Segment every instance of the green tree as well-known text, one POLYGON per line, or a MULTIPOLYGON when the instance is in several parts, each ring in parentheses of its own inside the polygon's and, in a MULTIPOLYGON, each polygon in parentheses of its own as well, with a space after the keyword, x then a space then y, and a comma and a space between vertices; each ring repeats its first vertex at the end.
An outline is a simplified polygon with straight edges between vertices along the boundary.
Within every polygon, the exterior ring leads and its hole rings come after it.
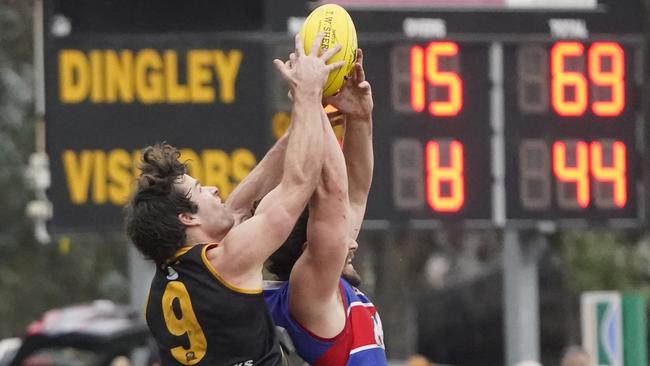
POLYGON ((650 240, 646 237, 638 238, 638 233, 612 230, 584 231, 573 230, 563 232, 556 236, 554 240, 556 253, 561 260, 565 293, 563 297, 566 315, 569 321, 565 325, 565 332, 570 342, 579 342, 580 326, 580 294, 585 291, 603 291, 640 292, 650 299, 650 283, 648 282, 650 266, 650 240))
POLYGON ((649 248, 647 240, 638 240, 625 233, 613 231, 570 231, 562 235, 561 254, 566 266, 567 276, 567 286, 576 291, 610 290, 627 291, 636 291, 648 289, 647 276, 650 260, 648 253, 649 248))

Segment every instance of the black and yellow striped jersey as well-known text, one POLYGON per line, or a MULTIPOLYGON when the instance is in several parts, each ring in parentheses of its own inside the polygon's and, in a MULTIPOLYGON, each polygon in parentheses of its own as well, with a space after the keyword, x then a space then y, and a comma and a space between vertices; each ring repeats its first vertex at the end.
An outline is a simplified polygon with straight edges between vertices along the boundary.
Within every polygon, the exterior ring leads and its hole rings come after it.
POLYGON ((218 244, 202 244, 182 248, 170 264, 157 269, 152 281, 146 309, 146 320, 159 348, 162 365, 259 366, 272 366, 281 365, 282 356, 272 320, 267 309, 262 291, 250 291, 236 288, 222 279, 207 259, 206 251, 218 244))

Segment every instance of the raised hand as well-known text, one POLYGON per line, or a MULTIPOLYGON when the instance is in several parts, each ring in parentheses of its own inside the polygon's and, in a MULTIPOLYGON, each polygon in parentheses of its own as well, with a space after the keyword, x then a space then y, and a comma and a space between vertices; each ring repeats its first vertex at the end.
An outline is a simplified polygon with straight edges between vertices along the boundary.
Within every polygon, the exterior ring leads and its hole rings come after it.
POLYGON ((366 80, 363 65, 363 53, 361 49, 357 49, 357 60, 350 75, 339 92, 333 96, 324 98, 324 102, 332 105, 351 118, 361 118, 366 119, 370 117, 374 106, 370 83, 366 80))
POLYGON ((290 60, 286 62, 277 59, 273 61, 281 75, 288 83, 292 94, 295 96, 295 91, 300 88, 305 88, 313 90, 317 90, 321 93, 330 72, 342 66, 345 62, 341 61, 327 65, 326 62, 341 49, 341 45, 336 45, 319 56, 320 44, 325 34, 319 33, 312 44, 309 54, 305 54, 304 50, 303 41, 299 34, 295 36, 295 52, 290 56, 290 60))

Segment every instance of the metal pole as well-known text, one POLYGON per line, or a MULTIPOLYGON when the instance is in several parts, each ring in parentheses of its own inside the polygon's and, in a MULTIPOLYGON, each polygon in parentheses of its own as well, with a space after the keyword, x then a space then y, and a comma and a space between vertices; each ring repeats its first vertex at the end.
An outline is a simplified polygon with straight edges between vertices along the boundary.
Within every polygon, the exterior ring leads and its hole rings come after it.
POLYGON ((529 240, 520 241, 519 232, 515 229, 505 229, 504 236, 504 249, 503 254, 504 272, 503 276, 504 292, 504 317, 506 366, 513 366, 522 361, 526 360, 539 362, 540 358, 539 343, 539 301, 538 278, 538 261, 540 249, 543 245, 544 237, 539 235, 529 240))
POLYGON ((34 43, 34 54, 33 58, 35 79, 34 77, 34 102, 36 123, 35 128, 35 149, 36 153, 45 153, 46 149, 45 120, 46 107, 45 106, 44 45, 44 7, 43 0, 34 0, 34 17, 33 21, 34 43))
POLYGON ((492 87, 490 91, 490 124, 492 128, 493 134, 491 138, 491 145, 492 163, 491 170, 494 181, 492 187, 492 200, 493 204, 492 211, 493 222, 499 227, 504 227, 506 222, 506 205, 505 182, 505 153, 504 126, 505 122, 503 80, 503 45, 498 42, 493 42, 490 47, 490 79, 492 83, 492 87))
MULTIPOLYGON (((35 113, 37 118, 37 122, 44 122, 45 109, 44 64, 44 15, 43 0, 34 0, 33 24, 34 40, 34 56, 33 56, 35 79, 34 78, 35 102, 35 113)), ((45 152, 45 143, 44 136, 39 136, 37 131, 36 152, 45 152)))
POLYGON ((27 171, 27 178, 35 192, 36 199, 28 203, 26 207, 26 214, 34 221, 34 235, 36 240, 41 243, 48 243, 52 240, 47 229, 46 223, 52 217, 53 211, 51 203, 47 198, 46 191, 50 186, 51 180, 48 157, 46 153, 45 120, 44 51, 44 8, 43 0, 34 0, 33 20, 34 72, 35 146, 35 151, 30 157, 30 161, 27 171))

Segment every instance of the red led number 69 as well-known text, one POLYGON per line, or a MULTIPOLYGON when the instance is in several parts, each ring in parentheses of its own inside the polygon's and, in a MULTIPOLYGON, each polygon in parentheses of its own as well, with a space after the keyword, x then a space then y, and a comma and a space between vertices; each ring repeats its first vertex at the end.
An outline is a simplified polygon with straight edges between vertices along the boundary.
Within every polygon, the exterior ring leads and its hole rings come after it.
MULTIPOLYGON (((551 50, 551 68, 552 80, 551 97, 554 110, 561 116, 583 116, 588 106, 588 82, 580 63, 584 53, 584 46, 577 42, 557 42, 551 50)), ((587 57, 588 65, 588 77, 595 88, 610 89, 604 101, 592 97, 592 110, 595 115, 603 117, 610 117, 620 115, 625 106, 625 82, 624 51, 617 43, 609 42, 595 42, 589 49, 587 57)))

